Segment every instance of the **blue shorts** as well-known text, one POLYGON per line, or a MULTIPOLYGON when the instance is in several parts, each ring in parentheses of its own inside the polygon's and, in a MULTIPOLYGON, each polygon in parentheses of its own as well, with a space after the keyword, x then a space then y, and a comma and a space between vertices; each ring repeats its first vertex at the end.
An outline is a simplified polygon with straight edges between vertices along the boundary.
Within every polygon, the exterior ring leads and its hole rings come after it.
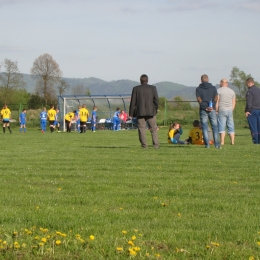
POLYGON ((26 121, 25 120, 21 120, 20 125, 25 125, 26 123, 26 121))
POLYGON ((3 119, 3 123, 9 123, 9 119, 5 118, 3 119))
POLYGON ((225 133, 225 129, 227 125, 228 133, 229 134, 233 134, 235 131, 234 126, 233 111, 231 110, 225 110, 223 111, 219 111, 218 114, 218 125, 219 133, 225 133))
POLYGON ((59 122, 58 121, 54 121, 54 124, 53 125, 55 126, 59 124, 59 122))

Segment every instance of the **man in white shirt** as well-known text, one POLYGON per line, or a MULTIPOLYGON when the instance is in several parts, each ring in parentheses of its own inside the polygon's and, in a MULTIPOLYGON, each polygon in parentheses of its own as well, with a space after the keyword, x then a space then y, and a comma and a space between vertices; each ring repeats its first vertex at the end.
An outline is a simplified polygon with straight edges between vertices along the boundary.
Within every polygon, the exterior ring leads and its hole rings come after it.
POLYGON ((221 145, 224 145, 225 135, 225 129, 227 125, 227 127, 229 136, 230 136, 231 145, 235 145, 234 144, 235 131, 234 126, 233 111, 235 107, 236 101, 236 96, 234 91, 228 87, 228 82, 225 78, 220 81, 220 87, 221 88, 217 89, 218 93, 218 101, 216 105, 216 110, 218 113, 218 124, 221 142, 221 145))

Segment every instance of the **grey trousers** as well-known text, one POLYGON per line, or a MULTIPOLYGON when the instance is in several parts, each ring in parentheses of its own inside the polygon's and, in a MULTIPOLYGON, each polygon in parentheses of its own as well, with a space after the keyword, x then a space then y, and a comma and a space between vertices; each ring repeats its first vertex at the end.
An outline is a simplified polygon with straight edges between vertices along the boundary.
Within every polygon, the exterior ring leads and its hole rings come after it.
POLYGON ((146 122, 148 122, 150 129, 151 134, 154 148, 159 148, 159 144, 158 137, 156 121, 156 116, 145 116, 143 117, 137 117, 138 130, 139 138, 140 143, 143 148, 147 148, 148 147, 146 137, 146 122))

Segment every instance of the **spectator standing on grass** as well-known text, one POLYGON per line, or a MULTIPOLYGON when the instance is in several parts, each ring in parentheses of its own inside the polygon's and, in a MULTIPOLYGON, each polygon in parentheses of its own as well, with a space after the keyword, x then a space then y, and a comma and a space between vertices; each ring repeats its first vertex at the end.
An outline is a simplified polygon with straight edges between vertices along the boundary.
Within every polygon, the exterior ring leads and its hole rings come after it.
POLYGON ((19 116, 20 129, 20 133, 22 133, 22 129, 24 129, 24 134, 26 131, 26 109, 23 109, 19 116))
POLYGON ((234 145, 235 131, 234 126, 233 111, 235 107, 236 103, 236 96, 234 91, 228 87, 228 82, 225 78, 220 81, 220 87, 217 91, 218 93, 218 101, 216 104, 216 111, 218 114, 218 128, 220 136, 220 144, 224 146, 225 134, 225 129, 227 125, 227 127, 228 133, 230 137, 231 145, 234 145))
POLYGON ((45 133, 46 132, 47 118, 47 114, 46 107, 44 107, 42 112, 40 113, 40 117, 41 129, 42 133, 45 133))
POLYGON ((12 132, 9 124, 10 122, 11 116, 11 112, 9 108, 8 109, 7 104, 4 104, 2 111, 1 109, 1 114, 3 125, 3 133, 5 133, 5 131, 6 127, 7 127, 11 135, 12 132))
POLYGON ((54 109, 54 105, 49 106, 52 107, 48 110, 48 114, 47 112, 49 122, 51 134, 52 133, 54 132, 54 123, 56 114, 56 110, 54 109))
POLYGON ((214 144, 217 149, 221 149, 218 137, 219 138, 217 117, 216 110, 216 103, 218 99, 218 94, 215 86, 214 86, 210 83, 209 82, 208 76, 205 74, 201 76, 201 84, 196 89, 196 95, 200 108, 200 118, 203 135, 205 146, 206 148, 210 148, 210 145, 208 135, 208 120, 209 120, 212 128, 213 134, 214 144))
POLYGON ((148 76, 144 74, 139 78, 141 85, 134 87, 132 91, 130 106, 129 111, 129 118, 137 117, 137 122, 139 138, 140 143, 142 148, 148 148, 146 137, 146 121, 149 124, 152 137, 153 145, 155 149, 159 148, 159 144, 158 137, 156 121, 156 116, 158 108, 158 95, 156 87, 148 84, 148 76))
POLYGON ((245 114, 247 118, 252 137, 252 140, 254 144, 260 144, 260 90, 257 86, 256 88, 253 78, 249 78, 246 80, 246 84, 248 88, 248 90, 246 94, 246 101, 245 114))

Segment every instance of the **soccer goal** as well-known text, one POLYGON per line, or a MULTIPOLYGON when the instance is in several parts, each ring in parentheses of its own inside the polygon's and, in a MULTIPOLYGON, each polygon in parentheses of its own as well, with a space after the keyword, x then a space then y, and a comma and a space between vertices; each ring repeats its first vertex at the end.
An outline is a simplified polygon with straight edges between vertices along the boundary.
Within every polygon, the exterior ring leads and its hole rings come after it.
MULTIPOLYGON (((93 95, 89 96, 83 95, 63 95, 58 97, 58 105, 60 112, 60 118, 59 118, 62 130, 65 131, 65 116, 66 114, 75 110, 78 110, 78 106, 85 104, 89 112, 90 117, 94 106, 98 107, 97 114, 97 125, 100 121, 100 127, 105 127, 105 122, 113 121, 112 120, 115 112, 117 108, 119 108, 127 113, 128 113, 129 109, 130 102, 131 96, 132 95, 128 94, 123 95, 93 95)), ((89 129, 90 123, 91 118, 89 118, 87 124, 89 129)), ((72 129, 76 129, 74 126, 72 129)))

